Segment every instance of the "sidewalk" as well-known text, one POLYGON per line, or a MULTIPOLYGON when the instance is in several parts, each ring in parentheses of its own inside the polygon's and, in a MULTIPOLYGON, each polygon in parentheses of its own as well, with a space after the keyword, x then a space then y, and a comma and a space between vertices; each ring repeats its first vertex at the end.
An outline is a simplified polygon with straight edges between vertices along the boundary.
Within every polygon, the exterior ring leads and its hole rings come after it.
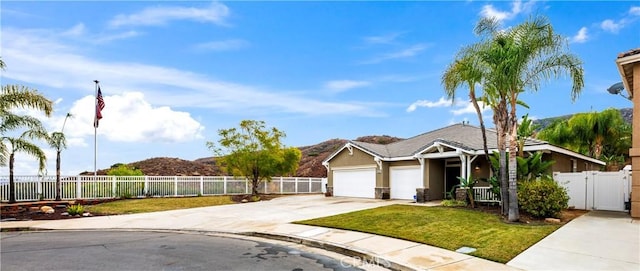
POLYGON ((528 270, 628 270, 640 271, 640 220, 634 220, 625 212, 592 211, 573 220, 511 260, 507 265, 528 270))
POLYGON ((293 200, 284 198, 255 203, 229 205, 130 215, 108 216, 50 221, 21 221, 0 223, 2 229, 17 228, 68 230, 91 229, 156 230, 169 230, 235 234, 241 236, 253 236, 288 241, 332 251, 383 264, 389 263, 393 270, 520 270, 513 267, 463 254, 422 244, 370 234, 350 231, 311 226, 293 224, 289 222, 300 220, 398 203, 393 201, 380 201, 360 199, 330 198, 306 196, 303 201, 298 197, 293 200))

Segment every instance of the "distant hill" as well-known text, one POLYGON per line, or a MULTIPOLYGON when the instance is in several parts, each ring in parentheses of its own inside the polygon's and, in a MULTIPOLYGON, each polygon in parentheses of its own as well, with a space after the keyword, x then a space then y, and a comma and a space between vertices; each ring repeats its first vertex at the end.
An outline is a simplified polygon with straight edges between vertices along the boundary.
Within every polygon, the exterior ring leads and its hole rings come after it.
MULTIPOLYGON (((536 124, 540 125, 539 130, 541 130, 547 127, 557 120, 563 120, 571 118, 574 114, 569 114, 571 115, 566 115, 555 117, 546 118, 542 119, 534 120, 533 123, 536 124)), ((623 108, 619 110, 623 118, 627 123, 632 124, 633 110, 632 108, 623 108)))
MULTIPOLYGON (((200 158, 193 161, 190 161, 177 158, 157 157, 131 163, 126 165, 140 169, 145 175, 154 176, 200 176, 227 175, 217 166, 215 157, 200 158)), ((299 147, 302 153, 300 164, 295 176, 300 177, 327 177, 326 169, 321 162, 334 152, 346 144, 348 141, 344 139, 331 139, 314 145, 299 147)), ((380 136, 368 136, 360 137, 354 140, 371 143, 386 144, 402 140, 401 138, 384 135, 380 136)), ((106 175, 107 169, 98 170, 98 175, 106 175)), ((84 172, 80 175, 88 175, 93 174, 93 172, 84 172)))

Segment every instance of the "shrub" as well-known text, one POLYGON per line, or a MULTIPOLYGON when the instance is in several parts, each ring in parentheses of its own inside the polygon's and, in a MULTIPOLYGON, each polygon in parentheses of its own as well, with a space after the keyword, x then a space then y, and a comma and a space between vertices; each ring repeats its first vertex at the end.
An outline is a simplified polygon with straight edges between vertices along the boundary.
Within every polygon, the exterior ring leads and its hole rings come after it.
POLYGON ((452 200, 444 200, 441 202, 442 206, 449 207, 458 207, 462 206, 463 207, 467 205, 468 204, 464 201, 452 200))
POLYGON ((542 180, 520 182, 518 186, 518 202, 521 209, 536 217, 553 217, 558 218, 560 211, 567 208, 569 198, 567 194, 566 189, 557 184, 553 179, 547 178, 540 179, 542 180))
POLYGON ((82 215, 84 212, 84 208, 82 205, 78 204, 74 205, 71 205, 67 207, 67 210, 68 214, 72 216, 77 215, 82 215))

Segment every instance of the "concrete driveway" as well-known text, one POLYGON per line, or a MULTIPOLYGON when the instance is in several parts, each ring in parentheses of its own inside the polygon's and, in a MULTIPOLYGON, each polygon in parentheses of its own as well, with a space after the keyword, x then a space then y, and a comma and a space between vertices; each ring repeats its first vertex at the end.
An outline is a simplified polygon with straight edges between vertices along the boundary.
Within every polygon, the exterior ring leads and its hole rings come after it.
POLYGON ((528 249, 510 261, 507 265, 527 270, 640 270, 640 220, 633 220, 627 213, 598 211, 592 211, 570 222, 528 249))
POLYGON ((327 216, 388 205, 400 202, 401 201, 385 201, 369 199, 349 198, 326 198, 321 195, 302 195, 277 198, 269 201, 197 208, 169 211, 138 214, 94 217, 88 218, 51 221, 30 221, 29 226, 33 228, 56 229, 133 229, 137 228, 152 229, 191 230, 213 230, 228 232, 237 232, 254 231, 258 229, 265 231, 270 231, 281 225, 300 220, 327 216))

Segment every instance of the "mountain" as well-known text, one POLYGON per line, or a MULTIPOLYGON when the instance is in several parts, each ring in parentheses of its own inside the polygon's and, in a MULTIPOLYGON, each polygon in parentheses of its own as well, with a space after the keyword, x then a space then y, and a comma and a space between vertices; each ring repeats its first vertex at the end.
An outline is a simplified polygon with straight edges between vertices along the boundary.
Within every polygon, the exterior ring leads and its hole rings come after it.
MULTIPOLYGON (((193 161, 190 161, 177 158, 157 157, 131 163, 126 165, 140 169, 145 175, 154 176, 200 176, 227 175, 217 166, 215 157, 200 158, 193 161)), ((321 162, 334 152, 345 145, 349 141, 344 139, 331 139, 314 145, 299 147, 301 151, 302 155, 299 166, 295 176, 300 177, 326 177, 327 173, 326 169, 321 162)), ((360 137, 354 140, 370 143, 386 144, 402 140, 401 138, 384 135, 380 136, 368 136, 360 137)), ((98 170, 98 175, 106 175, 107 169, 98 170)), ((94 172, 82 172, 81 175, 90 175, 94 172)))

